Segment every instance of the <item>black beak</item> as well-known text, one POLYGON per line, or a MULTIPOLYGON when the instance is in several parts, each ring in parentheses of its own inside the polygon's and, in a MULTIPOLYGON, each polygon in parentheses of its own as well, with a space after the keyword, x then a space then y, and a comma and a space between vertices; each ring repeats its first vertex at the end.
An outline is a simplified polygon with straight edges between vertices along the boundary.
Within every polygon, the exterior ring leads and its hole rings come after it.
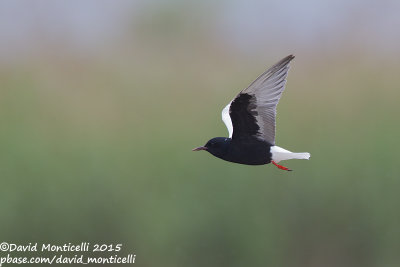
POLYGON ((202 146, 200 147, 199 147, 192 149, 192 151, 196 151, 207 150, 207 147, 202 146))

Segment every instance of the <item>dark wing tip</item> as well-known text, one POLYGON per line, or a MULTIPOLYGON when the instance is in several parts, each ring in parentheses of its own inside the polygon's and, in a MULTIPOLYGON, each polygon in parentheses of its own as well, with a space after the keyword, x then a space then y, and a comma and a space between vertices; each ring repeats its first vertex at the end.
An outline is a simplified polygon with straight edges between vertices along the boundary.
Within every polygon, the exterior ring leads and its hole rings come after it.
POLYGON ((295 58, 296 57, 292 54, 291 54, 287 56, 281 61, 286 60, 288 60, 289 61, 295 58))
POLYGON ((277 63, 276 62, 275 66, 279 66, 286 65, 292 60, 296 57, 295 56, 291 54, 292 55, 289 55, 284 58, 277 63))
POLYGON ((282 69, 288 65, 295 57, 294 55, 289 55, 282 59, 267 70, 266 72, 271 71, 269 72, 273 73, 281 69, 282 69))

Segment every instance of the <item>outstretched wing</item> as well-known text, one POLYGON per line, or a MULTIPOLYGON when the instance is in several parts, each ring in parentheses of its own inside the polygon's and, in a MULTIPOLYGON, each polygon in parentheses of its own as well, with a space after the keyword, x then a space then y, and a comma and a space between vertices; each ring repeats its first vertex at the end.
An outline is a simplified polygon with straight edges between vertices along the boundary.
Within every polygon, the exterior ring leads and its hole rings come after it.
POLYGON ((290 62, 295 56, 289 55, 274 65, 262 74, 248 87, 240 92, 224 109, 222 113, 222 118, 228 129, 230 138, 235 139, 244 138, 252 136, 267 141, 270 145, 275 145, 276 108, 285 86, 290 62))

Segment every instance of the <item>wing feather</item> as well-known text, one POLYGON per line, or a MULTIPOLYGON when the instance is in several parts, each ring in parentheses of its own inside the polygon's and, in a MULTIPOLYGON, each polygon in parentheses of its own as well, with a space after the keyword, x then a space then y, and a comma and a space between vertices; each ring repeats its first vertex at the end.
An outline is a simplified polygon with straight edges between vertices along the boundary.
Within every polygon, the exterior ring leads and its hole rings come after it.
POLYGON ((224 121, 232 138, 242 138, 252 136, 262 139, 273 145, 275 144, 276 112, 276 107, 284 90, 290 62, 295 56, 289 55, 268 69, 246 88, 240 92, 222 112, 224 121))

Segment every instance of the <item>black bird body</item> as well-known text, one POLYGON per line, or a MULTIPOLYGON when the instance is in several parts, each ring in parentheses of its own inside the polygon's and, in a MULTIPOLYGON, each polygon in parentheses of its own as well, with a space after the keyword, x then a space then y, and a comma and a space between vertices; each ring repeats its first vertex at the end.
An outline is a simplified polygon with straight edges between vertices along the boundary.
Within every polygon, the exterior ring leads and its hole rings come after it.
POLYGON ((267 142, 260 140, 251 137, 237 140, 237 139, 226 138, 222 137, 216 137, 207 142, 206 146, 208 152, 217 157, 227 161, 241 164, 252 165, 262 165, 270 163, 271 159, 270 146, 267 142))
POLYGON ((224 160, 236 163, 251 165, 261 165, 271 163, 284 170, 290 170, 278 164, 281 160, 295 159, 309 159, 310 154, 306 152, 298 153, 294 153, 275 145, 276 107, 284 90, 290 61, 295 57, 291 55, 286 57, 274 65, 262 74, 248 87, 241 91, 222 111, 222 118, 228 129, 230 138, 218 137, 209 140, 205 146, 193 149, 194 151, 205 150, 215 156, 224 160))

